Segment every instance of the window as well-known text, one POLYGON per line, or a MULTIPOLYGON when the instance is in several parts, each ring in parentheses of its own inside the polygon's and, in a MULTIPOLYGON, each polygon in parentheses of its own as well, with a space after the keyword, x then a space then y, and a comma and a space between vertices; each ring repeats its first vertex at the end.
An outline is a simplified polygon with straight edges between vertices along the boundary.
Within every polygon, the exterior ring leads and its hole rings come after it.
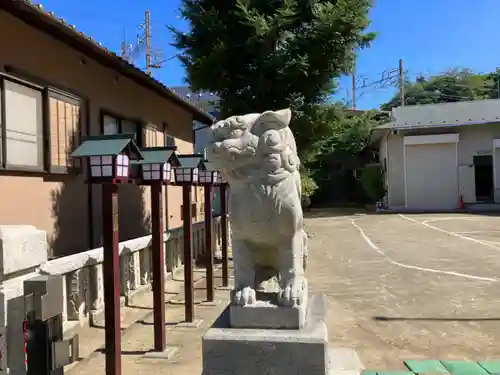
POLYGON ((1 133, 0 139, 1 155, 0 159, 2 168, 10 168, 36 170, 43 171, 43 89, 35 87, 23 82, 11 80, 4 77, 0 77, 0 125, 1 133))
POLYGON ((172 137, 165 132, 164 135, 164 141, 166 146, 171 147, 175 147, 176 145, 175 138, 172 137))
POLYGON ((164 146, 165 144, 164 132, 156 125, 154 124, 148 124, 145 128, 145 136, 146 146, 149 147, 153 147, 164 146))
POLYGON ((104 114, 103 119, 103 134, 118 134, 120 133, 119 126, 119 120, 113 117, 104 114))
POLYGON ((163 131, 164 138, 164 142, 165 146, 170 147, 175 147, 176 145, 175 138, 169 135, 168 132, 168 124, 166 123, 163 124, 164 128, 164 133, 163 131))
POLYGON ((81 139, 81 103, 79 99, 68 95, 49 90, 48 93, 49 98, 48 100, 50 143, 50 161, 49 170, 52 172, 67 172, 70 166, 80 167, 80 160, 76 159, 71 159, 69 156, 74 149, 79 146, 81 139))
POLYGON ((135 134, 135 140, 139 147, 142 142, 141 128, 141 124, 137 121, 128 120, 111 115, 107 114, 102 114, 102 134, 135 134))

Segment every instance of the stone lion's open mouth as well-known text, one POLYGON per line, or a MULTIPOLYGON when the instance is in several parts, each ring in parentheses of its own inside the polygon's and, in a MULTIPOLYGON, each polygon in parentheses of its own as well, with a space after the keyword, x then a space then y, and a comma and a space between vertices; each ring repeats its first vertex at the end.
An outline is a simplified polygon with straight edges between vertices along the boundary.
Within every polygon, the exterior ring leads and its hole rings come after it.
POLYGON ((256 149, 255 148, 250 146, 242 147, 232 145, 226 148, 227 152, 230 153, 241 155, 249 155, 247 156, 255 155, 256 151, 256 149))

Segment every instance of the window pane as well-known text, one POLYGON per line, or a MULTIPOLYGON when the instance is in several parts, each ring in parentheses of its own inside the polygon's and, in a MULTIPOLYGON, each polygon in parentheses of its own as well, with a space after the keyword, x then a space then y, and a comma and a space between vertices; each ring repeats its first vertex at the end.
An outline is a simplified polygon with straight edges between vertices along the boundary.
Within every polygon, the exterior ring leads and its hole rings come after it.
POLYGON ((51 92, 49 102, 50 134, 50 143, 51 147, 50 152, 52 166, 58 166, 67 167, 71 165, 79 167, 80 159, 71 159, 69 156, 74 149, 79 146, 80 138, 80 103, 76 100, 69 97, 67 98, 60 94, 56 94, 51 92))
POLYGON ((118 120, 115 118, 104 114, 103 119, 103 134, 118 134, 119 132, 118 120))
POLYGON ((42 112, 42 94, 41 92, 22 85, 5 80, 5 97, 6 131, 7 165, 42 166, 42 150, 41 146, 42 124, 43 119, 42 112))
POLYGON ((122 120, 121 125, 122 123, 122 128, 121 132, 124 134, 134 134, 136 135, 136 139, 137 141, 138 124, 135 122, 126 120, 122 120))
POLYGON ((165 132, 164 135, 165 141, 165 146, 173 147, 176 146, 175 140, 176 139, 172 137, 165 132))

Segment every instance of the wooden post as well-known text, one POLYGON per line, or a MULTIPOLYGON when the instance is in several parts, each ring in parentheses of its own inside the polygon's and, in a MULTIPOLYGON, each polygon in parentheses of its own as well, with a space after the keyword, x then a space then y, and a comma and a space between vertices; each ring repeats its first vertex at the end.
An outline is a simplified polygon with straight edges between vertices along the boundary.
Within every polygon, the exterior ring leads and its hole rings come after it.
POLYGON ((102 184, 102 209, 103 251, 104 255, 103 264, 104 288, 105 318, 105 371, 106 375, 121 375, 121 346, 120 301, 119 246, 118 209, 118 186, 114 184, 102 184))
POLYGON ((151 208, 152 230, 152 250, 153 282, 154 330, 154 351, 163 352, 166 348, 165 315, 164 273, 165 264, 164 253, 164 243, 163 239, 164 231, 162 211, 162 185, 160 180, 151 185, 151 208))
POLYGON ((183 185, 183 225, 184 247, 184 265, 185 309, 185 321, 191 324, 194 320, 194 301, 193 278, 193 260, 192 237, 192 218, 191 195, 191 185, 183 185))
POLYGON ((206 260, 206 284, 207 302, 214 302, 214 279, 213 275, 214 265, 214 255, 212 239, 213 228, 212 199, 212 186, 208 184, 204 186, 204 193, 205 199, 204 204, 205 222, 205 238, 206 260))
POLYGON ((220 185, 221 224, 221 234, 222 270, 222 285, 226 288, 229 284, 228 261, 228 222, 227 199, 227 184, 224 183, 220 185))

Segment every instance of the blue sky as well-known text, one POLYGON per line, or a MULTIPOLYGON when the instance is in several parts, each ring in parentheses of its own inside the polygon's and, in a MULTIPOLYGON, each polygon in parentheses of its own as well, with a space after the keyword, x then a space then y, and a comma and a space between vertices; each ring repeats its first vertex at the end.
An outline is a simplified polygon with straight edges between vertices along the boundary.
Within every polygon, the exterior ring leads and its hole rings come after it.
MULTIPOLYGON (((371 48, 360 52, 357 65, 359 80, 375 81, 381 78, 382 72, 398 68, 398 59, 404 59, 404 67, 410 77, 420 74, 435 74, 452 67, 468 67, 477 72, 491 71, 500 66, 500 41, 497 37, 500 17, 500 0, 390 0, 375 0, 375 6, 372 10, 370 31, 378 32, 378 36, 371 48)), ((42 3, 47 11, 52 11, 113 51, 119 51, 124 36, 132 44, 139 31, 138 27, 144 19, 144 11, 151 10, 151 16, 153 48, 162 51, 163 59, 175 56, 178 52, 168 45, 172 38, 164 25, 173 25, 179 28, 187 27, 179 17, 179 0, 89 0, 85 1, 67 0, 44 0, 42 3)), ((372 87, 368 90, 358 90, 357 106, 362 109, 375 108, 390 99, 396 89, 389 87, 378 89, 372 87)), ((184 71, 176 58, 164 63, 163 69, 154 71, 154 77, 170 86, 183 85, 184 71)), ((337 98, 343 100, 350 100, 351 77, 342 77, 337 98)), ((140 56, 136 62, 139 67, 144 68, 144 57, 140 56)))

